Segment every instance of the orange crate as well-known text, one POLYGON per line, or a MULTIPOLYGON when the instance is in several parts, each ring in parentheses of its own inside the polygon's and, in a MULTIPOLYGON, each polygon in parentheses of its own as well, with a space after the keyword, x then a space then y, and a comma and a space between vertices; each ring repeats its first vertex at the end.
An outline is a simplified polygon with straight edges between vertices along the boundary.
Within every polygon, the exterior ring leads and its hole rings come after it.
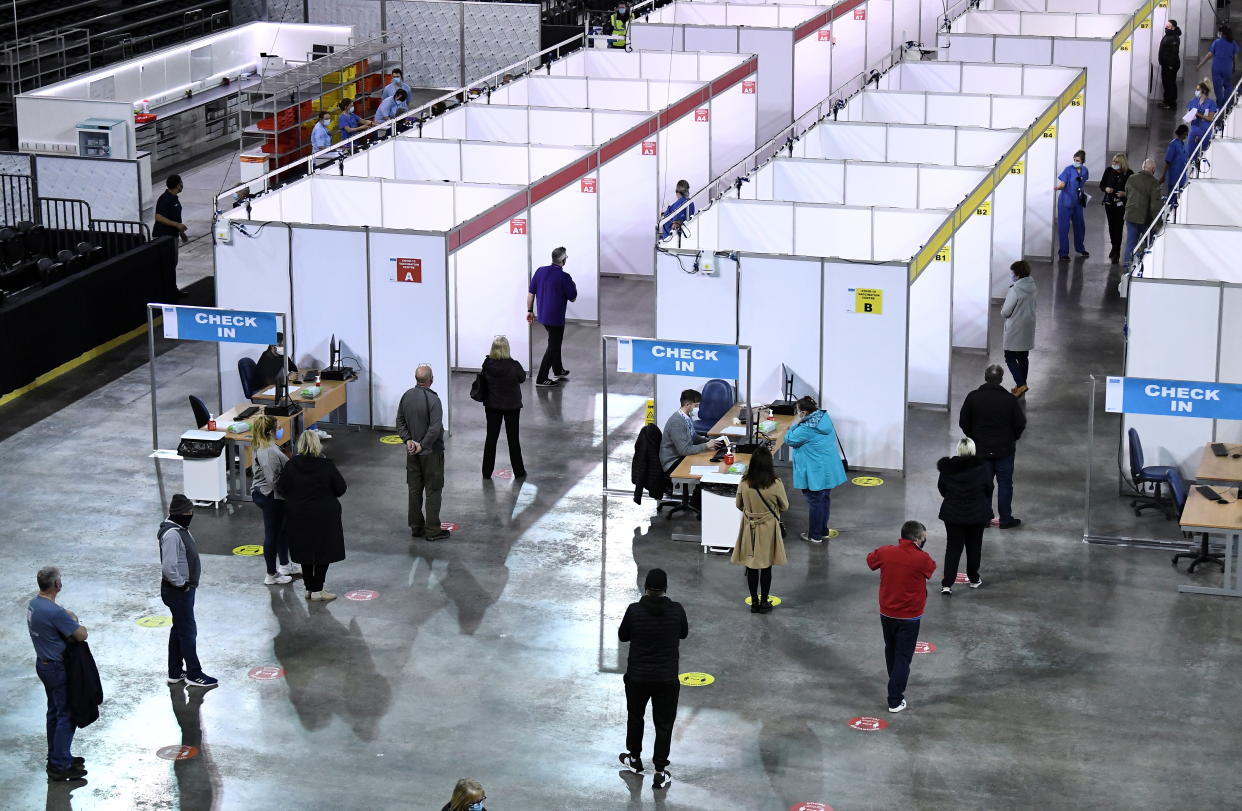
MULTIPOLYGON (((275 117, 266 117, 260 120, 257 126, 261 129, 267 130, 286 129, 298 122, 298 107, 291 107, 286 109, 279 111, 275 117)), ((305 114, 308 118, 311 113, 309 111, 305 114)))

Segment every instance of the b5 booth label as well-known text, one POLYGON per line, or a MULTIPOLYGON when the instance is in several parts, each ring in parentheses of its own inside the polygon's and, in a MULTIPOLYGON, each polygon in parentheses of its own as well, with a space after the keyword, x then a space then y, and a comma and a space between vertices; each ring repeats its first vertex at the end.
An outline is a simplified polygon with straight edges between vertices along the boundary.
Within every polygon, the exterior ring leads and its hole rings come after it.
POLYGON ((1108 377, 1106 383, 1106 397, 1105 408, 1107 412, 1221 419, 1242 419, 1242 385, 1237 384, 1121 377, 1108 377))
POLYGON ((689 376, 728 379, 739 379, 739 348, 734 345, 708 344, 644 339, 618 338, 617 371, 628 373, 689 376))

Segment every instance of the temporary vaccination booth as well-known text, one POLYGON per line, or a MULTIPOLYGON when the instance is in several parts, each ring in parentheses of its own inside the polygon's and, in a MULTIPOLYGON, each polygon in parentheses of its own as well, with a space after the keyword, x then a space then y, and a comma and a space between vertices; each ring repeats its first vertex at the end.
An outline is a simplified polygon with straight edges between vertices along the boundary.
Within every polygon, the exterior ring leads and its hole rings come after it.
POLYGON ((1146 123, 1151 83, 1153 55, 1160 39, 1152 17, 1159 0, 1150 0, 1124 13, 1080 13, 1041 11, 969 11, 953 23, 948 46, 949 59, 956 61, 1041 65, 1079 66, 1087 68, 1084 147, 1088 157, 1088 165, 1105 166, 1110 152, 1127 151, 1128 126, 1146 123))

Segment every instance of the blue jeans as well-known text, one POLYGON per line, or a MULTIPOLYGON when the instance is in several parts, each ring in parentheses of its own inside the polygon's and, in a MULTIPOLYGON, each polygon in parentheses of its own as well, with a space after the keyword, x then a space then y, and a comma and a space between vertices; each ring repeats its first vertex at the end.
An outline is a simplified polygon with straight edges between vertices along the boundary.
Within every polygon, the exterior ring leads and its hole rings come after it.
POLYGON ((888 707, 894 708, 901 704, 908 681, 913 656, 921 624, 919 619, 910 620, 893 618, 881 615, 882 626, 885 643, 885 659, 889 678, 887 690, 888 707))
POLYGON ((1145 231, 1147 226, 1143 224, 1130 222, 1126 222, 1126 230, 1127 234, 1126 249, 1123 259, 1123 263, 1127 268, 1132 264, 1134 252, 1138 244, 1140 238, 1145 231))
POLYGON ((285 501, 272 495, 265 495, 257 488, 251 491, 254 502, 262 510, 264 525, 264 556, 268 574, 275 575, 278 558, 281 565, 289 565, 289 549, 287 539, 282 531, 285 511, 285 501))
POLYGON ((828 525, 830 510, 830 490, 815 490, 803 489, 802 491, 807 501, 809 510, 809 523, 808 534, 810 538, 821 539, 828 536, 828 525))
POLYGON ((1076 205, 1070 206, 1058 206, 1057 215, 1057 223, 1059 239, 1059 257, 1069 257, 1069 228, 1073 225, 1075 250, 1080 253, 1086 252, 1084 241, 1085 229, 1083 206, 1076 205))
POLYGON ((168 668, 169 678, 178 678, 184 673, 191 678, 203 675, 196 649, 197 628, 194 615, 195 587, 184 591, 162 582, 161 587, 161 597, 163 602, 171 611, 173 623, 170 630, 169 643, 168 668))
POLYGON ((35 664, 37 673, 44 686, 47 698, 46 730, 48 742, 48 764, 55 769, 66 770, 72 767, 71 748, 75 727, 70 717, 66 670, 62 662, 39 663, 35 664))
POLYGON ((1004 522, 1012 519, 1013 470, 1014 472, 1015 454, 987 460, 991 476, 995 477, 997 484, 996 488, 999 520, 1004 522))

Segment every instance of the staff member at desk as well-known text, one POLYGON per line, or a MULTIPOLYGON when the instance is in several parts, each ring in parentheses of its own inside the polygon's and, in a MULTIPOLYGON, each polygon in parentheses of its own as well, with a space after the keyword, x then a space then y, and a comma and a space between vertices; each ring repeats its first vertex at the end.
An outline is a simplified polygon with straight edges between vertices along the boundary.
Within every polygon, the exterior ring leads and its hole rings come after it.
POLYGON ((666 472, 671 472, 683 457, 719 447, 723 441, 695 432, 694 423, 702 397, 699 391, 688 389, 681 393, 679 410, 668 418, 665 425, 659 452, 660 464, 666 472))
MULTIPOLYGON (((283 368, 288 374, 293 375, 299 374, 299 369, 292 359, 286 356, 284 346, 284 336, 282 332, 277 332, 276 337, 277 343, 269 346, 256 361, 256 368, 254 384, 256 392, 275 385, 278 376, 283 368)), ((323 440, 332 439, 331 434, 313 425, 306 429, 316 434, 323 440)))
POLYGON ((342 99, 339 105, 341 112, 338 118, 338 129, 342 141, 372 126, 372 122, 355 114, 354 109, 354 99, 342 99))
POLYGON ((404 90, 397 90, 394 95, 384 98, 377 108, 374 121, 378 124, 385 122, 408 111, 408 107, 406 103, 408 96, 404 90))
POLYGON ((328 111, 321 111, 311 134, 311 143, 313 151, 317 152, 328 148, 332 145, 333 139, 331 131, 331 113, 328 111))
POLYGON ((410 92, 410 86, 403 81, 403 71, 399 68, 394 68, 391 73, 391 80, 385 87, 381 96, 385 99, 391 98, 399 91, 404 91, 408 100, 410 92))
POLYGON ((665 209, 661 218, 672 218, 665 221, 662 227, 662 237, 668 240, 673 230, 680 232, 682 223, 696 214, 695 204, 689 200, 690 188, 687 180, 683 179, 678 181, 676 188, 677 199, 665 209))

